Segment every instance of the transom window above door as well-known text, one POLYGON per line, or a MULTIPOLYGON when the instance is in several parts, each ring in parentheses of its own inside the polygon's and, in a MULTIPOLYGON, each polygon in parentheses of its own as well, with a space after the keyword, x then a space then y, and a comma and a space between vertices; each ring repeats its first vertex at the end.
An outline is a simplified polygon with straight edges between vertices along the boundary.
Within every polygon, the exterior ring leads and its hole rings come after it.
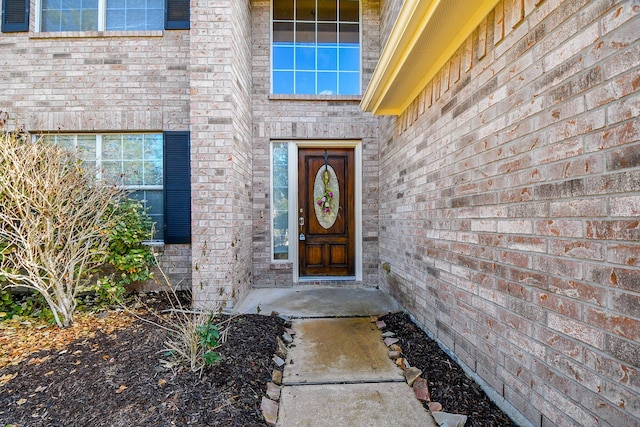
POLYGON ((273 0, 272 41, 272 94, 357 95, 361 93, 360 80, 360 19, 359 0, 273 0))

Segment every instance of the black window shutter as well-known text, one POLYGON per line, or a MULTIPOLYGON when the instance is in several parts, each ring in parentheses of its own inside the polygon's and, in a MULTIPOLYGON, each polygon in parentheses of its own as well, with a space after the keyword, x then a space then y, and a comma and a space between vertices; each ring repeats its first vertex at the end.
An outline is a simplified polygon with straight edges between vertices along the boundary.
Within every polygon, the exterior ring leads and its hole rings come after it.
POLYGON ((190 0, 166 0, 165 30, 190 29, 190 17, 189 4, 190 0))
POLYGON ((190 133, 186 131, 163 132, 164 146, 164 185, 163 189, 164 195, 164 206, 165 222, 164 239, 165 243, 191 243, 191 201, 190 168, 190 133))
POLYGON ((2 0, 2 32, 25 32, 29 31, 29 0, 2 0))

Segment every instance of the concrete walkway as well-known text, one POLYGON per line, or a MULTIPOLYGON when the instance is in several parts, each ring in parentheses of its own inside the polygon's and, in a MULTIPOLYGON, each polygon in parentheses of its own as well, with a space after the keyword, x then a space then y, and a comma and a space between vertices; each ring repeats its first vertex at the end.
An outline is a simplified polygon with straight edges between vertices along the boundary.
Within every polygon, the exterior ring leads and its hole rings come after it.
POLYGON ((369 315, 380 315, 399 310, 399 306, 382 291, 374 289, 297 287, 284 289, 254 289, 236 308, 237 312, 256 313, 259 306, 262 313, 269 314, 273 311, 292 317, 292 328, 295 332, 294 342, 289 349, 284 370, 277 423, 279 427, 402 426, 437 426, 432 416, 422 405, 404 379, 403 371, 390 359, 380 331, 369 319, 369 315))

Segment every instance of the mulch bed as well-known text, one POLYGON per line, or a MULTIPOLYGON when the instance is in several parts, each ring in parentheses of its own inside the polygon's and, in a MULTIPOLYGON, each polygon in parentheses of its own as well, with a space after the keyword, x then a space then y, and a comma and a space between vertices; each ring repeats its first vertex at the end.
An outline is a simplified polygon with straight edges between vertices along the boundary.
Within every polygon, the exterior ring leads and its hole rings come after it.
POLYGON ((386 330, 394 332, 399 340, 398 345, 402 348, 402 352, 410 364, 422 370, 422 376, 428 380, 431 401, 441 403, 445 412, 467 415, 469 417, 464 427, 502 427, 517 426, 487 396, 481 388, 440 348, 436 342, 426 336, 424 332, 416 326, 406 314, 400 313, 395 313, 380 317, 387 325, 386 330))
MULTIPOLYGON (((187 370, 165 369, 159 365, 167 332, 153 325, 137 320, 120 329, 106 333, 99 330, 70 342, 64 348, 35 352, 19 363, 0 368, 0 425, 39 426, 266 426, 259 407, 273 368, 272 358, 276 350, 276 338, 284 332, 283 321, 275 316, 243 315, 232 319, 228 340, 219 350, 223 360, 200 376, 187 370)), ((112 312, 109 316, 125 315, 112 312)))
MULTIPOLYGON (((277 350, 276 340, 284 331, 284 320, 274 316, 244 315, 232 319, 227 342, 218 350, 223 360, 200 375, 184 369, 165 369, 160 364, 167 332, 151 324, 138 320, 123 312, 108 312, 79 317, 74 327, 62 330, 54 326, 32 325, 0 326, 0 379, 0 426, 189 426, 266 426, 259 406, 273 369, 272 357, 277 350)), ((432 401, 440 402, 447 412, 468 415, 467 427, 516 425, 492 403, 478 385, 404 314, 398 313, 382 317, 390 331, 395 332, 404 355, 412 365, 421 369, 428 380, 432 401)), ((155 309, 163 309, 161 302, 155 309)))

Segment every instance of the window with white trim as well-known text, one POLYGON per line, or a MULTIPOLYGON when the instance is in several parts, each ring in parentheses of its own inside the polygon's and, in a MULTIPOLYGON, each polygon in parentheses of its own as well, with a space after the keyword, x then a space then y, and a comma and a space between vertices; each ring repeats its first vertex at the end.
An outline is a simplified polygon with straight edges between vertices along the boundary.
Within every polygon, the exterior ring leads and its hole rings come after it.
POLYGON ((48 134, 42 136, 47 140, 76 152, 81 160, 88 165, 95 166, 100 179, 110 183, 114 183, 126 189, 131 191, 130 196, 141 201, 151 219, 155 224, 155 232, 154 239, 163 239, 164 235, 163 167, 163 135, 158 133, 132 134, 48 134))
POLYGON ((272 94, 301 94, 356 95, 361 93, 360 72, 360 15, 359 0, 273 0, 272 27, 272 94))
POLYGON ((82 31, 128 31, 163 30, 165 23, 165 0, 39 0, 40 24, 39 30, 43 32, 82 31))
MULTIPOLYGON (((190 0, 35 0, 35 31, 49 32, 102 31, 145 31, 168 30, 181 30, 190 28, 190 0)), ((29 32, 31 0, 0 0, 2 4, 2 18, 0 24, 0 31, 8 33, 15 32, 29 32)))
POLYGON ((272 260, 289 260, 289 235, 288 231, 289 213, 289 170, 288 163, 289 155, 288 153, 289 147, 288 143, 282 142, 274 142, 272 145, 272 175, 271 179, 272 183, 271 193, 272 213, 272 260))

